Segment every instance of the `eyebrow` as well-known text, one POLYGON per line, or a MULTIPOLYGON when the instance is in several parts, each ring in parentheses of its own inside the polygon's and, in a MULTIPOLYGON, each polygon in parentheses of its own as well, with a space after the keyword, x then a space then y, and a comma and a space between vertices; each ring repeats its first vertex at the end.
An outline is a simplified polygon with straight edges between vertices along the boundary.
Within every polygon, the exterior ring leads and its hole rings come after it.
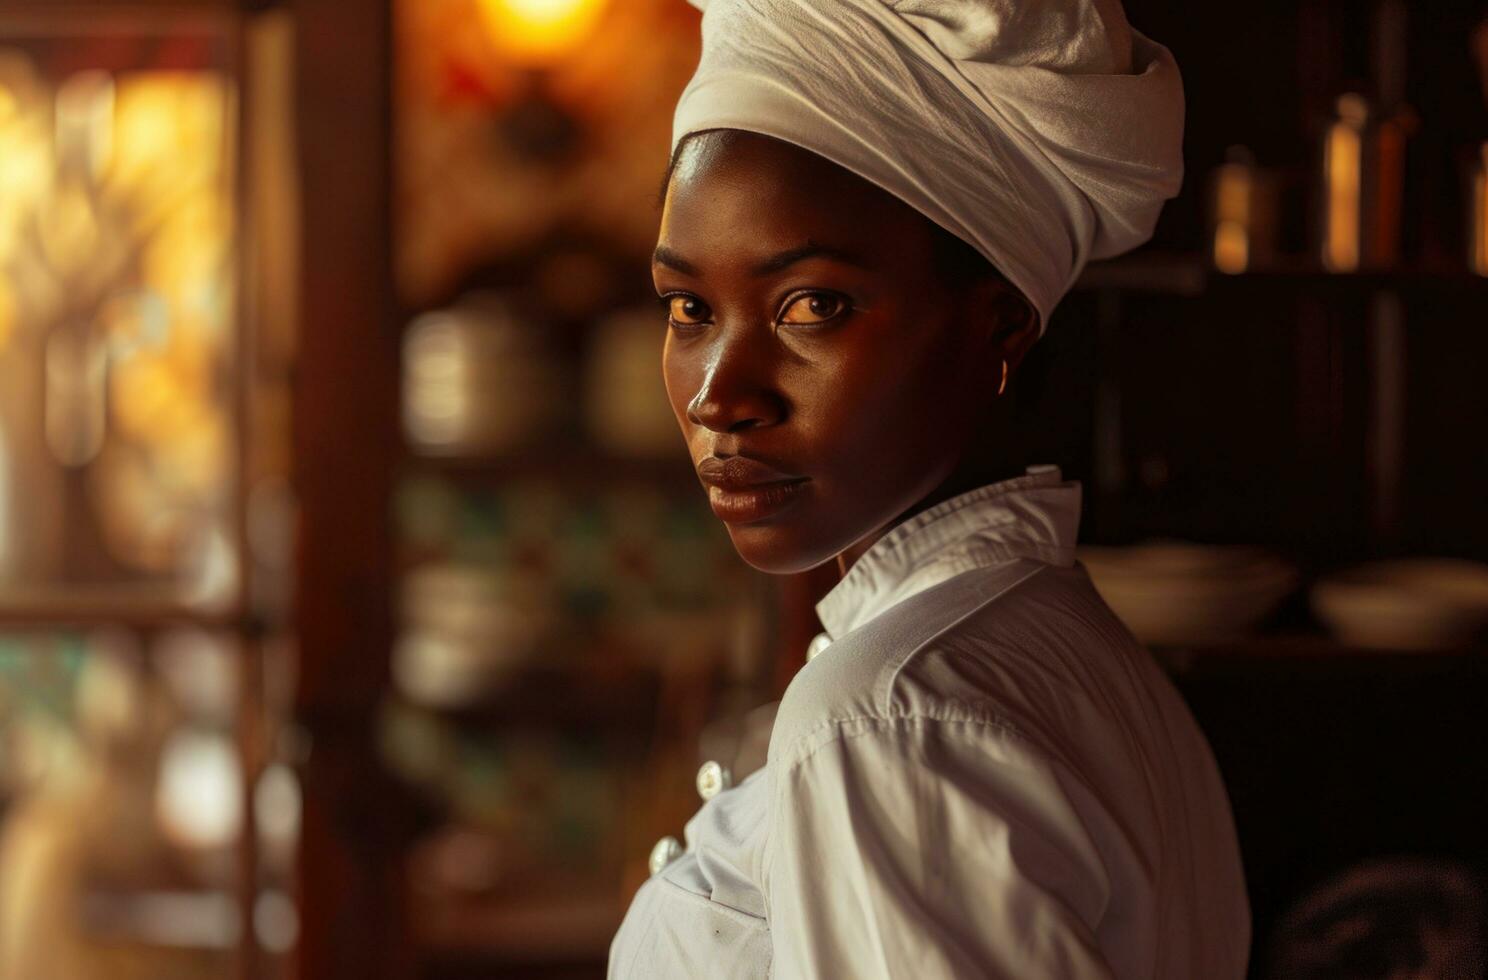
POLYGON ((653 263, 663 265, 688 275, 697 275, 697 268, 674 251, 664 246, 657 246, 653 254, 653 263))
MULTIPOLYGON (((756 277, 777 273, 799 262, 812 258, 826 258, 857 267, 866 269, 867 265, 861 257, 849 250, 808 242, 803 245, 777 253, 756 264, 752 271, 756 277)), ((653 261, 687 275, 698 275, 698 268, 673 250, 665 246, 658 246, 653 253, 653 261)))

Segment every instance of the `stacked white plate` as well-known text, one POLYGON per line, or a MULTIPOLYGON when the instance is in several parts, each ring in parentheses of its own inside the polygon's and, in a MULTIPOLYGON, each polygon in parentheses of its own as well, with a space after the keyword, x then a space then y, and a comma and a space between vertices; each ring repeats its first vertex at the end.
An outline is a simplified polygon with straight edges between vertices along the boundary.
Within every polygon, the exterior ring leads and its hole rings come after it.
POLYGON ((538 603, 515 602, 510 582, 485 567, 442 561, 422 566, 405 577, 402 594, 404 630, 393 651, 392 676, 399 689, 411 703, 434 708, 458 708, 474 703, 503 686, 509 678, 539 653, 547 621, 538 603))
POLYGON ((1313 610, 1342 643, 1352 646, 1379 649, 1418 650, 1460 647, 1488 628, 1488 565, 1457 559, 1414 558, 1370 563, 1339 572, 1316 583, 1311 594, 1313 610))
POLYGON ((426 313, 411 323, 404 337, 402 411, 406 436, 417 451, 438 456, 482 456, 539 445, 564 422, 566 380, 563 366, 548 347, 543 325, 522 320, 497 297, 475 293, 450 308, 426 313))
POLYGON ((662 381, 661 360, 664 332, 657 324, 664 321, 654 306, 618 313, 596 324, 590 336, 590 351, 585 364, 585 408, 589 433, 594 444, 617 455, 647 458, 684 458, 684 446, 662 381))
POLYGON ((1076 553, 1103 598, 1141 641, 1150 645, 1173 646, 1206 645, 1234 640, 1262 623, 1297 585, 1298 575, 1293 565, 1261 549, 1242 546, 1215 546, 1161 539, 1129 547, 1081 547, 1076 553))

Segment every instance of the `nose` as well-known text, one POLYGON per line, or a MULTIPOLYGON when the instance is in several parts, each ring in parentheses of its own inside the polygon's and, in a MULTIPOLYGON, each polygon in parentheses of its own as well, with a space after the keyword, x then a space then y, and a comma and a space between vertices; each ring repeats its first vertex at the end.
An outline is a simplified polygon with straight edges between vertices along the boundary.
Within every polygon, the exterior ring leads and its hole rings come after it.
POLYGON ((752 331, 740 330, 730 337, 721 335, 711 351, 701 385, 688 404, 687 416, 690 421, 718 433, 735 433, 777 424, 785 418, 786 403, 774 383, 765 341, 752 331))

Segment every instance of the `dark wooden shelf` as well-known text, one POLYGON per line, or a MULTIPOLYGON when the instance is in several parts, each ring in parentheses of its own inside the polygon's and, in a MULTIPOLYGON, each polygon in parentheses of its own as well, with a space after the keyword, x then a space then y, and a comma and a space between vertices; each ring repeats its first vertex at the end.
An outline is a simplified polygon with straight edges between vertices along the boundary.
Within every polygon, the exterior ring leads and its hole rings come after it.
POLYGON ((1307 258, 1284 258, 1231 275, 1214 268, 1201 253, 1191 252, 1142 251, 1088 265, 1073 288, 1078 291, 1116 291, 1194 297, 1238 287, 1268 287, 1361 293, 1385 290, 1447 290, 1477 293, 1488 300, 1488 277, 1476 276, 1463 267, 1425 265, 1334 274, 1307 258))
POLYGON ((1268 935, 1274 922, 1301 895, 1332 875, 1382 855, 1416 855, 1453 859, 1488 872, 1488 855, 1481 829, 1488 814, 1474 789, 1488 777, 1482 743, 1482 709, 1488 690, 1488 649, 1420 652, 1367 651, 1343 647, 1323 637, 1263 636, 1198 657, 1172 678, 1209 741, 1232 805, 1258 938, 1268 935))
POLYGON ((1077 291, 1114 290, 1192 296, 1200 295, 1204 290, 1212 270, 1198 253, 1142 251, 1087 265, 1072 288, 1077 291))
POLYGON ((565 962, 590 961, 602 964, 625 910, 617 889, 595 887, 592 891, 543 895, 523 895, 521 899, 424 902, 415 906, 414 936, 426 959, 500 962, 565 962))
POLYGON ((498 689, 455 708, 420 707, 465 728, 507 730, 530 728, 576 733, 603 731, 629 731, 648 736, 655 724, 659 692, 659 678, 634 669, 594 671, 578 663, 523 669, 498 689))
POLYGON ((676 453, 665 458, 621 456, 580 445, 528 450, 500 456, 437 456, 408 452, 402 466, 403 475, 433 477, 473 486, 493 486, 517 480, 544 479, 583 486, 601 486, 621 484, 644 485, 671 490, 697 490, 700 485, 683 446, 679 443, 676 453))
MULTIPOLYGON (((231 951, 238 946, 236 934, 241 922, 240 895, 231 889, 162 890, 157 888, 126 891, 89 890, 81 896, 79 904, 82 931, 93 941, 105 944, 167 949, 231 951)), ((271 889, 259 892, 260 900, 267 898, 289 905, 289 896, 271 889)))
POLYGON ((1153 647, 1154 657, 1171 673, 1244 673, 1249 670, 1272 671, 1279 670, 1325 673, 1332 671, 1394 673, 1456 673, 1481 671, 1488 676, 1488 649, 1482 643, 1452 649, 1404 650, 1365 648, 1343 644, 1325 633, 1286 632, 1259 634, 1220 644, 1153 647))
POLYGON ((159 629, 181 626, 253 632, 256 623, 241 610, 229 604, 195 604, 181 600, 181 590, 149 585, 69 585, 48 588, 0 589, 0 628, 25 630, 64 629, 106 625, 137 629, 159 629))

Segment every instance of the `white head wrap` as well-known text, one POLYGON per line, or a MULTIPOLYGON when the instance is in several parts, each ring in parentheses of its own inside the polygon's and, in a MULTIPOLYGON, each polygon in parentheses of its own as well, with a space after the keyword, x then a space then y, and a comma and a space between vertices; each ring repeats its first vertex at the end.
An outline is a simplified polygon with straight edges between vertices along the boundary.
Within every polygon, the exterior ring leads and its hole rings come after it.
POLYGON ((722 128, 749 130, 797 144, 879 185, 977 249, 1025 294, 1040 315, 1040 327, 1089 259, 1109 257, 1137 246, 1149 238, 1164 200, 1176 194, 1182 175, 1183 92, 1178 69, 1169 51, 1130 28, 1118 0, 690 0, 704 12, 701 62, 675 109, 672 149, 690 132, 722 128))

